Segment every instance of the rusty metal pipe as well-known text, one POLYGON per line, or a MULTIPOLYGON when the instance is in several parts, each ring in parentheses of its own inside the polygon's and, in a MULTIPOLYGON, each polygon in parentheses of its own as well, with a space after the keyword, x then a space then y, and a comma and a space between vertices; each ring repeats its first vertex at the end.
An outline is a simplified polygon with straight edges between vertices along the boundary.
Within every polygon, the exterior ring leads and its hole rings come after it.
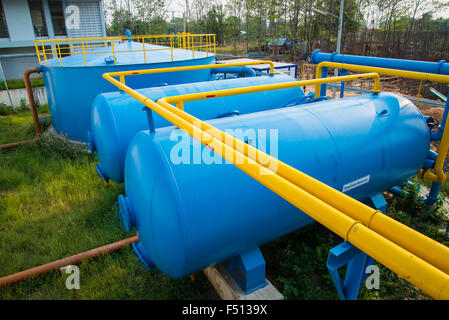
POLYGON ((58 270, 62 267, 70 265, 79 264, 83 260, 94 258, 103 254, 114 252, 119 250, 126 245, 133 243, 138 241, 138 236, 134 236, 129 238, 100 247, 75 255, 54 261, 50 263, 39 266, 10 275, 0 278, 0 287, 4 287, 12 284, 17 283, 32 277, 45 274, 54 271, 58 270))
POLYGON ((36 137, 32 139, 5 144, 0 145, 0 149, 5 149, 25 144, 36 141, 40 138, 42 134, 39 122, 38 111, 37 113, 36 105, 34 99, 33 92, 31 84, 30 75, 34 73, 40 73, 39 68, 31 68, 26 70, 24 74, 24 81, 27 93, 34 124, 36 135, 36 137))

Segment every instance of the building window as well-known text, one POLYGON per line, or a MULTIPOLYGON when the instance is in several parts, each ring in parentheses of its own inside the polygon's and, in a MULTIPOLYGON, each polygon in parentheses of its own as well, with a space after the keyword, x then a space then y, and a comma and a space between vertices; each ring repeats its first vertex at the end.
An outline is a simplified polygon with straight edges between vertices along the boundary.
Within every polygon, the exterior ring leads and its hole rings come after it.
POLYGON ((49 0, 48 2, 54 31, 55 36, 66 36, 67 34, 65 25, 65 21, 63 9, 62 1, 49 0))
POLYGON ((47 27, 46 25, 43 7, 42 0, 28 0, 29 7, 33 25, 34 31, 36 37, 43 37, 48 36, 47 27))
POLYGON ((7 27, 6 20, 3 9, 1 1, 0 2, 0 38, 9 38, 9 33, 7 27))

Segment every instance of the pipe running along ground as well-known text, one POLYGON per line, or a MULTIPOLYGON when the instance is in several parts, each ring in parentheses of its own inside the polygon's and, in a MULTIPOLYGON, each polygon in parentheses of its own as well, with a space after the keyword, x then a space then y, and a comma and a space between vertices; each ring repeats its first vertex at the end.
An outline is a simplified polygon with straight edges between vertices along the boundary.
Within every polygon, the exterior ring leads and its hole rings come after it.
POLYGON ((139 237, 135 236, 97 248, 72 256, 57 260, 50 263, 46 264, 36 267, 17 273, 0 278, 0 287, 4 287, 12 284, 20 282, 34 276, 42 275, 48 273, 52 271, 56 271, 65 266, 79 264, 81 261, 94 258, 104 254, 111 253, 119 250, 125 246, 133 243, 134 242, 138 242, 138 238, 139 237))
MULTIPOLYGON (((374 210, 322 183, 254 148, 251 156, 257 155, 267 159, 272 159, 278 163, 278 168, 276 172, 272 171, 259 160, 248 157, 248 145, 241 141, 231 136, 224 140, 225 133, 190 115, 171 105, 167 101, 173 102, 174 97, 160 99, 157 103, 135 91, 105 73, 103 77, 144 104, 149 108, 168 120, 208 147, 212 148, 215 152, 264 185, 331 230, 395 272, 433 297, 439 299, 449 299, 449 276, 437 268, 390 240, 377 233, 373 230, 310 193, 302 189, 305 177, 325 186, 341 198, 341 195, 375 212, 368 217, 368 226, 370 226, 378 211, 374 210), (278 173, 281 166, 290 173, 294 179, 289 180, 278 173), (296 179, 302 182, 300 186, 295 184, 296 179), (236 159, 245 159, 243 163, 236 159)), ((329 79, 311 80, 294 82, 298 86, 333 82, 329 79)), ((343 81, 344 77, 333 78, 334 82, 343 81)), ((249 88, 242 88, 243 93, 249 92, 249 88)), ((258 88, 267 86, 252 87, 256 93, 258 88)), ((206 99, 211 93, 204 93, 206 99)), ((268 90, 264 87, 261 91, 268 90)))
POLYGON ((38 112, 37 111, 32 88, 31 84, 30 75, 34 73, 40 73, 39 68, 31 68, 26 70, 24 74, 24 80, 27 93, 34 124, 36 134, 35 138, 11 143, 5 144, 0 145, 0 149, 5 149, 33 142, 39 139, 42 134, 39 122, 38 112))

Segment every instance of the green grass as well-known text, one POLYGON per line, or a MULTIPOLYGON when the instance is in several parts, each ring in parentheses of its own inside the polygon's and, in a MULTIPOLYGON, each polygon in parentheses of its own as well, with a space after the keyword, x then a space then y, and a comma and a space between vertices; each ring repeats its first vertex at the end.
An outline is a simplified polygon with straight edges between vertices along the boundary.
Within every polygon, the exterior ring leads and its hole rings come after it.
MULTIPOLYGON (((51 135, 46 134, 42 139, 35 143, 8 150, 0 151, 0 276, 4 276, 75 254, 131 236, 124 231, 115 215, 114 203, 117 195, 124 192, 122 184, 103 184, 96 175, 93 165, 96 159, 94 155, 84 153, 81 149, 51 135)), ((139 266, 131 249, 127 247, 119 252, 84 262, 80 266, 81 290, 66 290, 65 285, 66 274, 55 272, 4 288, 0 288, 0 299, 180 299, 203 299, 218 298, 202 273, 194 283, 188 278, 180 280, 172 280, 158 271, 150 273, 139 266)), ((29 111, 18 114, 0 118, 0 144, 33 137, 33 129, 29 111)))
MULTIPOLYGON (((8 86, 8 89, 12 90, 13 89, 18 89, 25 88, 25 84, 23 79, 12 79, 6 81, 8 86)), ((42 78, 34 78, 36 79, 31 79, 31 83, 32 87, 35 87, 44 86, 44 82, 42 78)), ((1 83, 0 81, 0 90, 6 90, 6 86, 3 80, 1 83)))
MULTIPOLYGON (((8 150, 0 151, 0 276, 4 276, 104 245, 134 235, 124 231, 115 215, 114 203, 117 195, 124 192, 122 184, 104 184, 96 175, 93 165, 96 160, 95 155, 85 153, 82 148, 45 133, 43 138, 35 143, 8 150)), ((80 263, 81 290, 66 290, 65 285, 66 274, 55 272, 0 289, 0 299, 218 299, 217 295, 202 273, 198 273, 197 280, 193 283, 188 277, 174 281, 158 271, 148 272, 140 267, 130 247, 126 247, 121 251, 80 263)), ((267 276, 287 299, 339 299, 326 267, 327 256, 330 249, 343 240, 319 224, 314 224, 260 247, 267 262, 267 276)), ((447 222, 440 203, 430 211, 418 201, 416 191, 410 188, 408 197, 397 197, 389 201, 388 215, 449 246, 449 238, 439 231, 447 222)), ((429 299, 423 293, 381 265, 380 290, 361 289, 359 299, 429 299)), ((34 137, 30 112, 23 111, 7 116, 0 116, 0 144, 34 137)), ((51 123, 47 120, 43 124, 44 130, 51 123)))

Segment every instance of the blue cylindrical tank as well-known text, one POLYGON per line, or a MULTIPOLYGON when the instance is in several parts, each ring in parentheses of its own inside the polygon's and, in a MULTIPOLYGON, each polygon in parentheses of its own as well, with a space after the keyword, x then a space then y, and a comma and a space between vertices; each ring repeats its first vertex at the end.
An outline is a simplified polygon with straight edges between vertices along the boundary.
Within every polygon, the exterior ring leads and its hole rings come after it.
MULTIPOLYGON (((106 48, 91 49, 86 55, 87 67, 85 64, 84 55, 79 53, 62 58, 62 67, 60 59, 52 59, 41 63, 40 69, 42 72, 48 99, 49 108, 52 116, 52 123, 57 133, 65 135, 72 140, 86 141, 90 122, 90 111, 93 100, 100 92, 108 92, 118 90, 115 86, 102 78, 102 73, 147 69, 211 64, 215 62, 214 56, 209 53, 195 51, 194 59, 192 59, 192 51, 181 49, 173 50, 173 63, 170 48, 150 44, 146 44, 146 64, 142 53, 143 44, 138 42, 127 42, 115 45, 116 55, 116 64, 113 64, 112 53, 104 52, 106 48), (119 52, 134 50, 137 52, 119 52)), ((191 71, 130 76, 126 78, 126 84, 133 88, 144 88, 155 86, 193 82, 206 81, 210 79, 210 70, 195 70, 191 71)))
POLYGON ((449 75, 449 65, 444 59, 439 62, 433 62, 412 60, 400 59, 382 58, 366 56, 361 56, 332 53, 322 53, 317 50, 311 56, 312 63, 317 64, 324 61, 368 66, 384 68, 388 68, 411 71, 449 75))
MULTIPOLYGON (((168 127, 152 133, 143 130, 135 136, 128 148, 125 165, 125 187, 127 196, 120 201, 121 217, 128 229, 135 225, 138 231, 142 256, 146 256, 162 271, 172 278, 180 278, 213 264, 252 250, 258 246, 312 222, 311 218, 283 199, 229 163, 210 163, 206 156, 201 164, 194 164, 196 154, 212 155, 212 151, 197 142, 192 144, 189 136, 181 130, 168 127), (188 139, 189 160, 177 165, 181 138, 188 139)), ((277 141, 278 159, 333 187, 361 201, 366 200, 370 196, 388 189, 416 174, 426 160, 430 144, 429 130, 421 113, 409 100, 393 93, 381 93, 377 95, 364 95, 266 111, 230 118, 211 120, 211 124, 223 130, 230 129, 277 130, 277 141)), ((259 149, 275 150, 276 134, 266 144, 262 135, 258 134, 259 149)), ((257 139, 240 138, 254 145, 257 139)))
MULTIPOLYGON (((109 178, 116 182, 123 182, 124 163, 126 151, 130 141, 138 131, 149 129, 146 113, 142 110, 143 105, 134 98, 123 92, 112 92, 98 95, 92 104, 90 141, 91 151, 96 150, 100 164, 99 170, 105 178, 109 178)), ((185 104, 185 111, 203 120, 225 117, 283 107, 293 99, 305 96, 301 87, 270 91, 189 102, 185 104)), ((283 75, 276 75, 272 76, 263 76, 175 85, 137 90, 142 94, 156 101, 163 97, 194 93, 261 85, 295 81, 290 77, 283 75)), ((156 128, 172 125, 158 114, 154 114, 154 124, 156 128)))

